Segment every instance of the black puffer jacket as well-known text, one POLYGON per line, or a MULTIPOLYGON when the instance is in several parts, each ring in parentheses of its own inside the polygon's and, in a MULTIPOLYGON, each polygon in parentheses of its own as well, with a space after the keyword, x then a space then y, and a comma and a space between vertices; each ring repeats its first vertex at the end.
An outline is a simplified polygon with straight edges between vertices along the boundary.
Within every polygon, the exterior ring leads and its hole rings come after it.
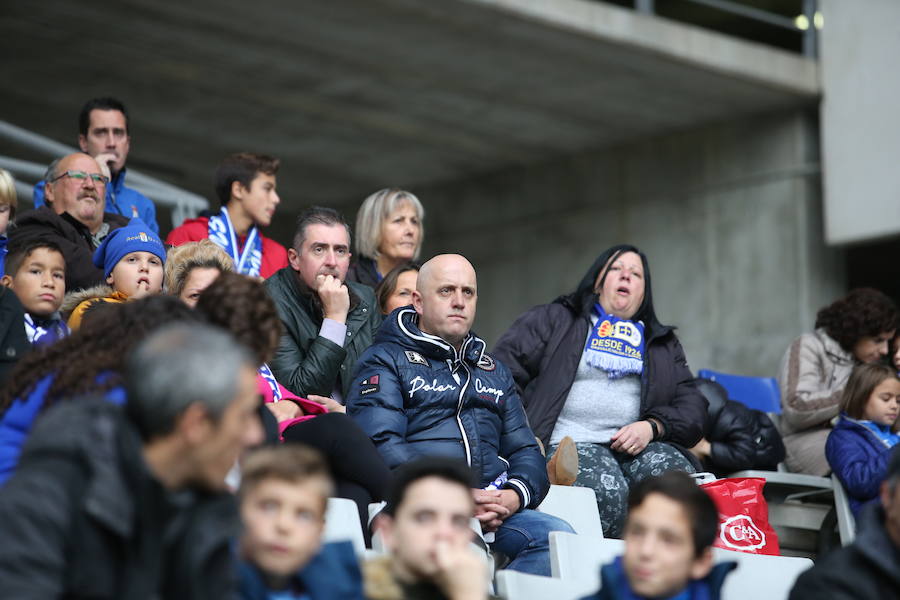
POLYGON ((513 381, 506 369, 486 354, 484 341, 470 333, 463 342, 459 351, 438 337, 423 333, 418 327, 418 316, 411 306, 395 309, 384 321, 372 345, 359 360, 353 385, 347 396, 347 412, 373 440, 387 465, 392 469, 422 456, 445 456, 466 459, 477 479, 473 485, 484 489, 505 471, 509 479, 501 487, 512 489, 518 494, 523 508, 537 508, 549 489, 546 466, 524 413, 513 381))
POLYGON ((547 445, 575 377, 590 325, 590 314, 597 297, 593 290, 599 272, 613 255, 622 252, 634 252, 640 255, 644 264, 645 298, 634 318, 645 323, 645 354, 641 388, 640 419, 654 417, 666 428, 661 440, 687 447, 695 445, 701 439, 706 418, 706 400, 697 390, 683 350, 672 327, 660 324, 653 309, 650 273, 645 256, 632 246, 614 246, 598 257, 574 293, 559 298, 550 304, 534 307, 518 318, 498 342, 492 354, 509 368, 516 382, 531 426, 537 436, 547 445))
POLYGON ((739 402, 730 400, 725 389, 718 383, 709 380, 697 378, 696 385, 707 399, 709 406, 705 437, 710 442, 711 450, 709 458, 704 461, 704 467, 720 476, 746 469, 775 470, 779 462, 784 460, 785 448, 780 435, 771 419, 764 413, 749 408, 739 402))

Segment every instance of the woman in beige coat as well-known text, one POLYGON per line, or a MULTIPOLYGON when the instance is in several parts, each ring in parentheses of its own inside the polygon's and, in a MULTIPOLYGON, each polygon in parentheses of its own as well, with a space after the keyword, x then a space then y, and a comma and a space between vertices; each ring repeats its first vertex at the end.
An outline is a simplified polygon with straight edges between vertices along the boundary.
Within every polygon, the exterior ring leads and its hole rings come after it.
POLYGON ((838 414, 841 396, 850 374, 855 364, 881 362, 888 353, 888 346, 900 321, 900 315, 894 302, 881 292, 867 287, 853 291, 818 312, 814 332, 803 334, 792 343, 782 359, 779 378, 782 407, 781 429, 787 453, 785 463, 791 471, 821 476, 827 475, 830 469, 824 454, 825 441, 838 414))

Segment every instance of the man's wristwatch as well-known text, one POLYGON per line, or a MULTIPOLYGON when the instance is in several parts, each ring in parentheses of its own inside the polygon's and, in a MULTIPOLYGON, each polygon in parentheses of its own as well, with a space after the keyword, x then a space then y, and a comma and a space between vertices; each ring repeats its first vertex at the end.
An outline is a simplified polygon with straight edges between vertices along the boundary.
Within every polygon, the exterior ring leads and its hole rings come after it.
POLYGON ((652 429, 652 437, 651 441, 657 440, 660 434, 659 427, 655 421, 651 419, 645 419, 650 425, 652 429))

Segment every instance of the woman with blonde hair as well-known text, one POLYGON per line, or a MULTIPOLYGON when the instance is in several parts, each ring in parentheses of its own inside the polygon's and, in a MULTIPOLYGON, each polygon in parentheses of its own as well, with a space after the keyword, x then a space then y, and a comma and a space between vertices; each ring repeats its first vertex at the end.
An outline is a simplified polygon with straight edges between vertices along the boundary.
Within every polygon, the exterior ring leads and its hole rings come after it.
POLYGON ((385 188, 367 197, 358 211, 356 222, 356 259, 347 272, 346 279, 374 287, 395 267, 418 258, 424 234, 423 228, 424 208, 416 196, 410 192, 395 188, 385 188))
POLYGON ((17 205, 17 196, 15 186, 15 182, 11 174, 7 170, 0 169, 0 277, 4 274, 5 264, 5 260, 7 253, 7 230, 9 225, 15 217, 17 205))
POLYGON ((165 277, 168 293, 178 298, 193 308, 196 305, 201 292, 205 289, 221 274, 228 271, 233 271, 233 261, 222 248, 210 240, 206 239, 198 242, 189 242, 179 246, 171 248, 168 252, 165 270, 165 277))

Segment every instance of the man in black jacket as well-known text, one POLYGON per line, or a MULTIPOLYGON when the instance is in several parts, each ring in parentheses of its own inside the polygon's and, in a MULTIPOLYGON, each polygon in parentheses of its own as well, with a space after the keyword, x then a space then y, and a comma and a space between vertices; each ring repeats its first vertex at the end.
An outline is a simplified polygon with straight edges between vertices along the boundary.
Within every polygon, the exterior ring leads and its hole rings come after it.
POLYGON ((444 456, 466 460, 474 475, 475 516, 481 521, 483 530, 494 534, 493 548, 511 558, 510 569, 549 576, 549 531, 572 531, 566 522, 530 509, 537 508, 549 488, 545 464, 523 409, 508 369, 485 353, 485 342, 470 332, 476 311, 477 286, 474 268, 463 256, 443 254, 428 261, 420 270, 412 307, 397 308, 380 329, 373 344, 360 359, 347 400, 348 413, 374 441, 389 467, 395 468, 418 457, 444 456))
POLYGON ((185 598, 200 599, 229 598, 233 591, 230 541, 239 526, 233 496, 224 492, 224 479, 243 449, 262 440, 255 366, 252 357, 227 334, 203 325, 178 325, 163 329, 145 340, 129 358, 126 376, 128 404, 124 409, 103 400, 75 400, 61 403, 41 417, 24 450, 17 472, 0 490, 0 582, 3 597, 22 599, 55 598, 130 599, 185 598))
POLYGON ((128 224, 128 218, 105 212, 105 190, 108 180, 92 157, 83 153, 75 153, 66 156, 53 163, 49 169, 45 189, 46 206, 24 213, 18 217, 9 234, 11 244, 42 237, 53 239, 60 247, 66 262, 66 292, 104 283, 103 271, 95 266, 92 261, 94 251, 109 232, 128 224))
POLYGON ((900 447, 894 449, 885 480, 881 486, 881 507, 874 502, 862 511, 858 525, 859 533, 851 545, 837 550, 818 561, 816 565, 799 577, 790 595, 790 600, 852 600, 888 600, 900 598, 900 447))
POLYGON ((350 260, 350 229, 340 214, 331 208, 313 207, 299 217, 292 246, 288 251, 289 266, 280 270, 267 280, 265 285, 275 303, 285 329, 275 356, 270 365, 278 381, 295 394, 321 402, 331 411, 343 412, 343 404, 357 359, 371 343, 381 320, 372 288, 345 280, 350 260))

